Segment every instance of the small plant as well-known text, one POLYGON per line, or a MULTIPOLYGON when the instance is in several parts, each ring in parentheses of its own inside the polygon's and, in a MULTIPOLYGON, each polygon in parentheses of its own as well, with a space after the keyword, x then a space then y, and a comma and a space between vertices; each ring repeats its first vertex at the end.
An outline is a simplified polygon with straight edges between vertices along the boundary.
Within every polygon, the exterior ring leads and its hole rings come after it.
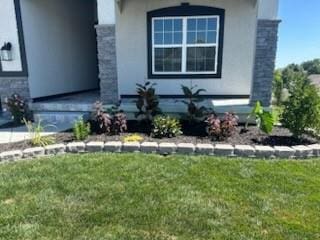
POLYGON ((28 121, 25 119, 23 119, 23 121, 26 127, 30 136, 30 141, 32 145, 32 146, 39 147, 44 147, 55 143, 55 141, 54 137, 50 136, 43 136, 43 133, 45 129, 45 126, 42 125, 42 121, 40 120, 39 119, 38 123, 34 124, 30 121, 28 121))
POLYGON ((234 135, 236 128, 238 125, 238 116, 237 116, 233 113, 226 113, 223 118, 224 119, 221 119, 217 116, 213 114, 208 117, 205 121, 207 124, 207 132, 210 137, 214 140, 218 140, 219 141, 224 140, 234 135))
POLYGON ((29 112, 27 103, 21 96, 17 94, 13 94, 13 95, 5 100, 5 102, 8 108, 9 113, 10 112, 15 123, 23 123, 24 121, 24 119, 30 120, 30 112, 29 112))
POLYGON ((143 137, 138 134, 133 134, 129 135, 123 138, 123 140, 125 143, 132 142, 141 142, 145 139, 143 137))
POLYGON ((100 102, 96 102, 94 106, 93 118, 93 122, 94 122, 96 126, 96 130, 98 134, 116 134, 116 135, 121 133, 127 131, 127 118, 125 114, 115 106, 110 109, 106 111, 105 111, 102 103, 100 102))
POLYGON ((247 119, 248 119, 246 124, 245 129, 248 129, 249 121, 253 116, 259 129, 263 132, 267 134, 269 134, 272 132, 274 124, 275 124, 275 118, 273 114, 272 113, 265 110, 264 109, 259 101, 257 101, 251 113, 248 117, 247 119))
POLYGON ((145 121, 152 121, 153 117, 161 113, 161 110, 159 106, 159 99, 157 95, 156 96, 156 91, 154 87, 157 84, 153 83, 147 82, 143 85, 139 84, 135 84, 138 86, 137 87, 138 100, 135 101, 138 111, 136 114, 136 118, 140 117, 145 121))
POLYGON ((75 139, 79 141, 83 141, 84 140, 89 136, 91 132, 91 128, 89 123, 87 123, 81 118, 80 118, 74 123, 73 130, 73 134, 75 139))
POLYGON ((152 136, 157 138, 161 138, 165 137, 170 138, 178 136, 182 134, 181 127, 181 125, 178 119, 168 116, 158 116, 154 118, 153 123, 152 136))
POLYGON ((200 94, 207 91, 204 89, 197 89, 197 85, 190 88, 186 86, 182 85, 181 87, 183 92, 186 99, 181 101, 183 103, 187 106, 187 110, 188 112, 187 117, 190 122, 194 121, 200 118, 204 117, 204 116, 208 110, 206 107, 202 106, 198 106, 199 103, 204 101, 203 100, 200 96, 202 95, 200 94))
POLYGON ((307 76, 296 73, 294 79, 290 79, 292 84, 289 90, 290 95, 287 101, 285 101, 283 105, 284 105, 281 122, 284 127, 288 128, 295 138, 300 138, 307 131, 311 129, 319 133, 320 131, 320 98, 318 89, 307 81, 307 76))

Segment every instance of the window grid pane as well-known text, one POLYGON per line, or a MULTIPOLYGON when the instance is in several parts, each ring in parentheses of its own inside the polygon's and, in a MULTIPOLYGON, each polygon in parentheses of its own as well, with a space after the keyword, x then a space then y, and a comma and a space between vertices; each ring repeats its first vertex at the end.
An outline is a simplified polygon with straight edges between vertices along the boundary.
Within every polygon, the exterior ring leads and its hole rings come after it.
POLYGON ((216 72, 217 50, 218 18, 214 17, 182 17, 180 18, 171 18, 155 19, 153 22, 153 43, 158 46, 153 46, 154 50, 154 64, 153 68, 155 72, 162 73, 189 73, 216 72), (183 43, 183 38, 185 37, 186 46, 183 43), (185 36, 182 29, 186 29, 185 36), (182 65, 186 66, 182 70, 182 65), (181 64, 183 60, 185 64, 181 64), (182 26, 186 24, 185 28, 182 26))

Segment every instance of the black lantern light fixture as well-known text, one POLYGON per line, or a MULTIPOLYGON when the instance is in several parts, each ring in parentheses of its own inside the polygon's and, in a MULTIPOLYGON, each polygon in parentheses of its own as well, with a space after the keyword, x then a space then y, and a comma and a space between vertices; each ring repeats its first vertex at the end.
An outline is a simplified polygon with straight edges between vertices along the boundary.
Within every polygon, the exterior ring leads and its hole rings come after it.
POLYGON ((13 60, 12 55, 12 44, 9 42, 5 42, 3 46, 1 48, 1 61, 11 61, 13 60))

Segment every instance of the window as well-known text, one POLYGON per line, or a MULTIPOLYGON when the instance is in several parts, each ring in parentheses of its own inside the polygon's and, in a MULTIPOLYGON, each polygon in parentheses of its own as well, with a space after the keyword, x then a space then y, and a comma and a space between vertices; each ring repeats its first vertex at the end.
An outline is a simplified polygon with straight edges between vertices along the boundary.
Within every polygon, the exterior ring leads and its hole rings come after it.
MULTIPOLYGON (((189 15, 187 10, 181 11, 185 16, 172 16, 172 10, 168 16, 160 16, 162 11, 165 15, 165 11, 170 11, 170 9, 164 9, 153 16, 149 14, 149 51, 149 77, 158 78, 168 78, 213 77, 221 77, 222 47, 223 41, 222 37, 223 33, 223 16, 219 11, 219 14, 201 15, 209 12, 207 7, 198 7, 201 14, 199 15, 189 15), (207 11, 201 11, 205 8, 207 11)), ((194 8, 194 6, 187 6, 190 8, 194 8)), ((212 8, 209 8, 210 12, 212 12, 212 8)))

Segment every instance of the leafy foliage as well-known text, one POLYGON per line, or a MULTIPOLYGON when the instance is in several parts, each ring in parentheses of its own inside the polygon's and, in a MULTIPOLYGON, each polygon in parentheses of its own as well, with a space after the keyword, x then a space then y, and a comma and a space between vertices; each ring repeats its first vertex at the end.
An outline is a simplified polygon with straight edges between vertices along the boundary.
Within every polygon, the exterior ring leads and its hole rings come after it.
POLYGON ((320 59, 315 59, 313 60, 304 62, 303 64, 302 62, 302 68, 309 74, 307 75, 316 74, 320 74, 320 59))
POLYGON ((89 136, 91 132, 91 128, 90 123, 86 123, 82 118, 80 118, 74 123, 73 130, 73 134, 75 139, 79 141, 85 140, 89 136))
POLYGON ((275 99, 275 103, 277 106, 281 105, 282 98, 282 94, 284 86, 283 83, 282 74, 280 70, 276 70, 274 74, 273 85, 273 94, 275 99))
POLYGON ((28 104, 27 103, 21 96, 17 94, 13 94, 13 95, 5 100, 5 104, 7 105, 8 109, 8 110, 11 114, 14 121, 14 122, 19 123, 23 123, 24 121, 24 119, 29 120, 31 120, 31 114, 28 108, 28 104))
POLYGON ((181 87, 183 92, 186 99, 181 101, 183 103, 187 106, 187 109, 188 113, 187 117, 189 121, 194 121, 200 118, 204 117, 208 109, 206 107, 197 105, 204 100, 201 97, 201 93, 203 93, 207 91, 204 89, 197 89, 196 85, 190 88, 186 86, 182 85, 181 87))
POLYGON ((165 137, 170 138, 178 136, 182 134, 180 121, 178 119, 168 116, 160 116, 160 115, 154 118, 153 123, 152 136, 157 138, 161 138, 165 137))
POLYGON ((225 113, 225 114, 222 120, 217 116, 213 114, 208 117, 205 121, 207 124, 207 132, 210 137, 214 140, 224 140, 234 135, 236 128, 238 125, 238 116, 237 116, 233 113, 225 113))
POLYGON ((161 113, 161 110, 159 106, 159 99, 157 95, 156 96, 156 91, 154 87, 157 84, 149 82, 147 82, 143 85, 139 84, 135 84, 137 85, 137 90, 138 98, 136 101, 136 106, 138 110, 136 114, 136 118, 141 117, 142 119, 143 120, 148 121, 152 121, 153 117, 161 113))
MULTIPOLYGON (((35 124, 34 124, 30 121, 25 120, 27 119, 23 119, 24 123, 27 128, 28 132, 30 136, 30 141, 32 145, 32 146, 39 147, 44 147, 55 143, 55 138, 51 136, 43 136, 43 132, 44 132, 46 126, 44 126, 42 125, 42 121, 40 120, 35 124)), ((47 127, 49 126, 48 124, 47 127)))
POLYGON ((115 106, 108 110, 104 110, 103 104, 99 101, 94 104, 94 109, 93 116, 92 116, 96 131, 99 134, 116 134, 116 135, 126 131, 127 129, 127 118, 125 114, 115 106))
POLYGON ((129 135, 123 138, 123 140, 125 143, 132 142, 141 142, 145 139, 143 137, 138 134, 133 134, 129 135))
MULTIPOLYGON (((259 101, 257 101, 251 113, 248 117, 248 121, 249 121, 250 118, 254 117, 257 125, 259 129, 263 132, 267 134, 269 134, 272 132, 275 122, 274 115, 270 112, 269 112, 264 109, 259 101)), ((247 129, 248 124, 249 123, 247 122, 246 127, 247 129)))
POLYGON ((309 83, 306 78, 306 75, 296 74, 291 80, 292 84, 289 90, 290 95, 287 101, 284 102, 284 108, 281 122, 284 126, 290 130, 294 137, 298 138, 310 128, 318 132, 320 131, 320 98, 318 90, 315 86, 309 83))

